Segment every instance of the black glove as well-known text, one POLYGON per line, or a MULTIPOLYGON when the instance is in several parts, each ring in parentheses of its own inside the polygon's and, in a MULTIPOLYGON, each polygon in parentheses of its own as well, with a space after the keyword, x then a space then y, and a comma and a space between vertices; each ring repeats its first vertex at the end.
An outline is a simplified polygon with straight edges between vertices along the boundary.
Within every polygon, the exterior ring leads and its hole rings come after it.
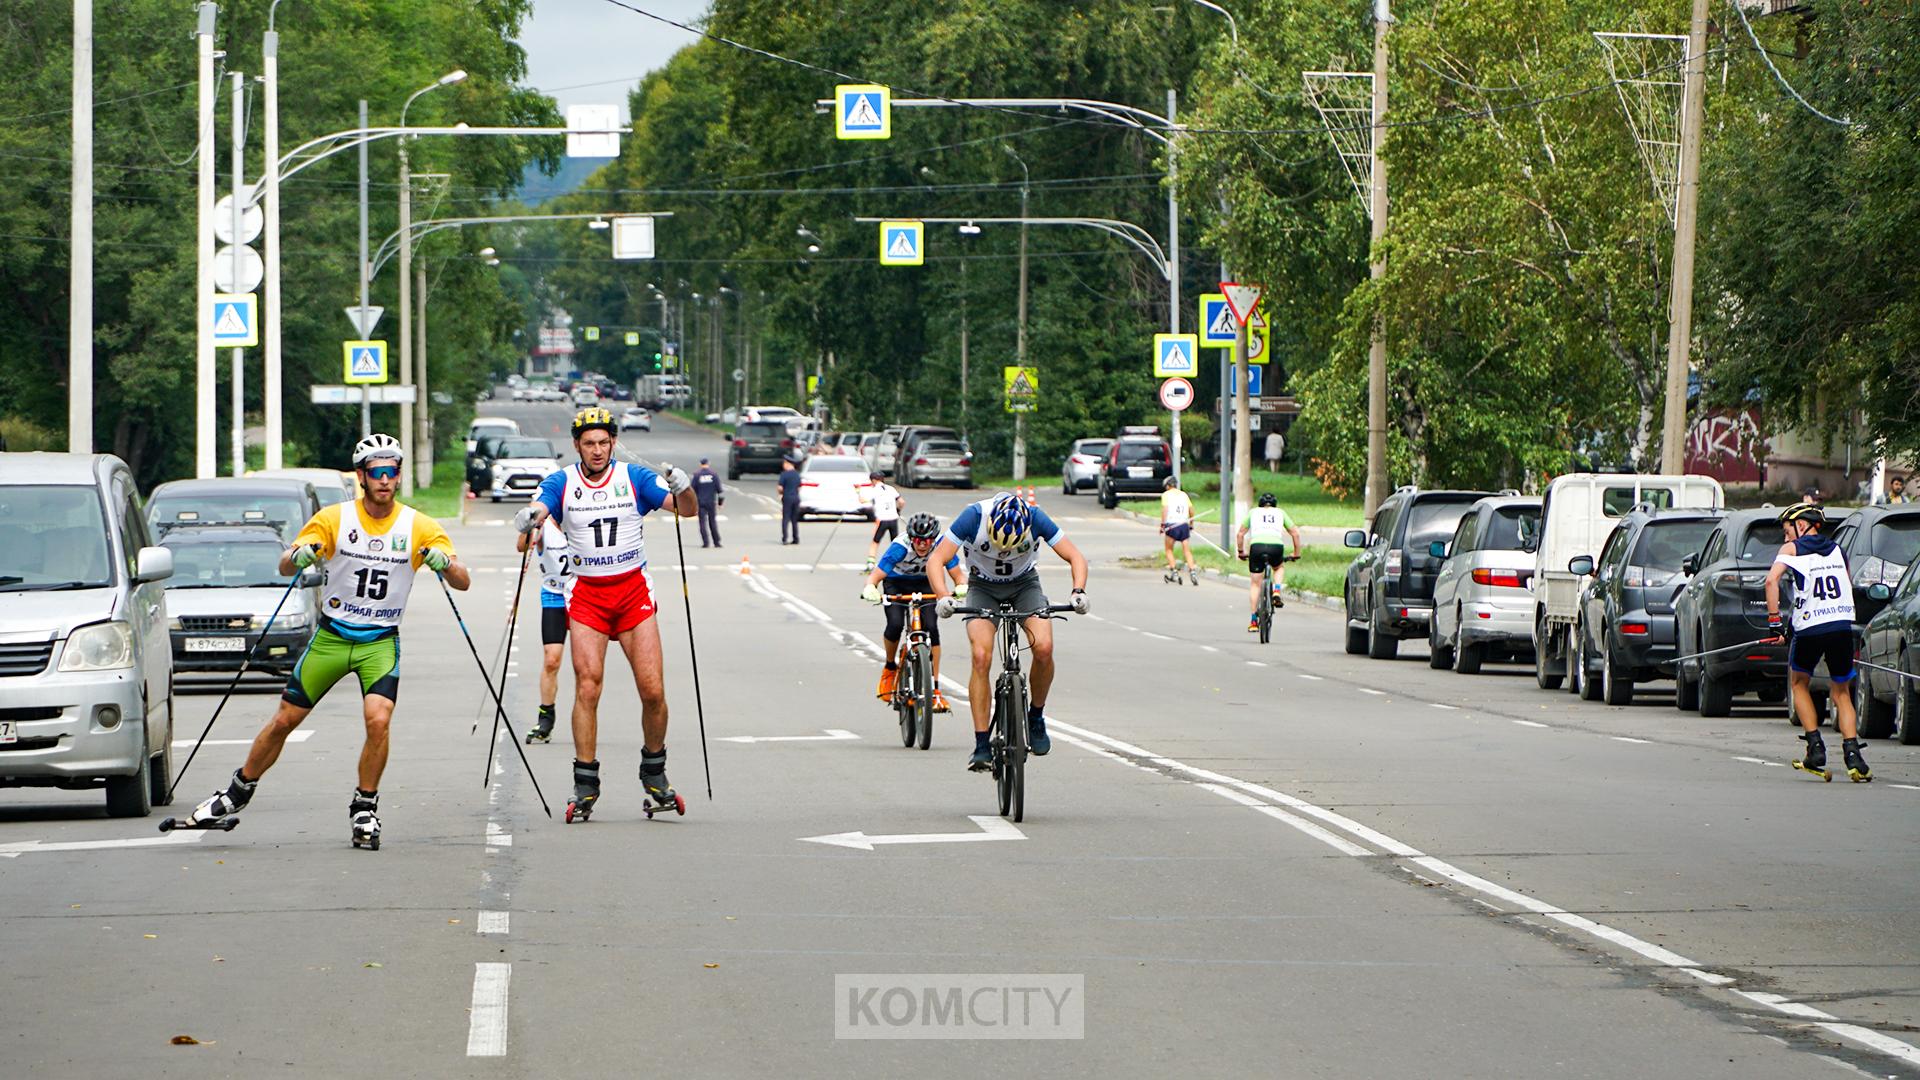
POLYGON ((1769 612, 1767 619, 1767 623, 1770 633, 1779 636, 1784 633, 1785 625, 1783 616, 1778 612, 1769 612))

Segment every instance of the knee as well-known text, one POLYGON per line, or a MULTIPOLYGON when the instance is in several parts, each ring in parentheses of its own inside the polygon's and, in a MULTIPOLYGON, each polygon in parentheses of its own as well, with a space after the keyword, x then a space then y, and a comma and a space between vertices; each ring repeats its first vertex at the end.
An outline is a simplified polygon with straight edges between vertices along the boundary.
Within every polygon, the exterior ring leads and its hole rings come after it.
POLYGON ((988 646, 974 645, 971 650, 972 665, 977 670, 983 671, 987 670, 991 662, 991 650, 988 646))
POLYGON ((1031 655, 1034 664, 1051 663, 1053 655, 1053 644, 1050 638, 1033 642, 1031 648, 1031 655))
POLYGON ((596 703, 600 696, 602 687, 602 681, 600 675, 576 672, 575 695, 577 699, 596 703))
POLYGON ((383 742, 387 740, 390 728, 390 714, 383 714, 368 716, 365 721, 368 740, 372 742, 383 742))
POLYGON ((656 712, 665 708, 667 704, 667 698, 663 687, 650 687, 642 690, 640 694, 643 710, 647 712, 656 712))
POLYGON ((270 728, 283 737, 296 730, 304 718, 305 713, 282 705, 276 712, 270 723, 270 728))

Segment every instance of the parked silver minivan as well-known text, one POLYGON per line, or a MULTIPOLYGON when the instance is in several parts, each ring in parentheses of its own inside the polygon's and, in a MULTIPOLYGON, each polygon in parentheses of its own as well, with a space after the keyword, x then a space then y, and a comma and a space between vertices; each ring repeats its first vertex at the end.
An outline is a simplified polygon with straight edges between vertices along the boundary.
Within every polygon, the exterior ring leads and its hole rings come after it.
POLYGON ((163 584, 173 571, 173 553, 152 543, 130 471, 117 456, 93 454, 0 453, 0 787, 41 786, 81 789, 105 785, 108 812, 113 816, 144 817, 153 805, 164 805, 172 773, 172 666, 163 584))
POLYGON ((1450 667, 1466 675, 1479 672, 1483 660, 1505 660, 1531 655, 1533 600, 1527 587, 1534 570, 1533 546, 1537 543, 1542 500, 1537 497, 1502 495, 1480 499, 1464 514, 1449 541, 1431 541, 1429 555, 1446 559, 1434 581, 1433 615, 1429 625, 1430 665, 1436 668, 1450 667))

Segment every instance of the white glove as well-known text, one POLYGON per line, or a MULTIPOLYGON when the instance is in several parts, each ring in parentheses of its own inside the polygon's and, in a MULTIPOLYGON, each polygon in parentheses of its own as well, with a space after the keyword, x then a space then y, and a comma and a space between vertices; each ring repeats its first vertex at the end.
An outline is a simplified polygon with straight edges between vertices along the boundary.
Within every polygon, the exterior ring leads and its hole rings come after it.
POLYGON ((951 617, 955 610, 955 603, 953 597, 942 597, 935 603, 935 614, 942 619, 951 617))
POLYGON ((1077 589, 1072 591, 1071 602, 1075 613, 1079 615, 1087 615, 1089 608, 1089 602, 1084 589, 1077 589))
POLYGON ((878 583, 869 583, 863 589, 860 595, 863 600, 873 604, 880 604, 883 600, 883 595, 878 583))
POLYGON ((536 518, 536 512, 538 508, 534 505, 528 505, 517 512, 513 519, 513 525, 517 532, 524 534, 532 534, 539 527, 536 518))
POLYGON ((442 573, 449 567, 452 559, 448 553, 437 548, 430 547, 423 550, 421 554, 422 564, 435 573, 442 573))
POLYGON ((291 553, 293 562, 296 567, 303 570, 312 566, 319 561, 319 550, 317 545, 311 544, 302 544, 295 547, 291 553))
POLYGON ((955 585, 951 593, 955 599, 963 599, 967 596, 968 590, 968 585, 964 582, 955 585))
POLYGON ((675 466, 666 465, 667 474, 666 476, 671 494, 677 495, 686 491, 690 488, 691 482, 687 473, 675 466))

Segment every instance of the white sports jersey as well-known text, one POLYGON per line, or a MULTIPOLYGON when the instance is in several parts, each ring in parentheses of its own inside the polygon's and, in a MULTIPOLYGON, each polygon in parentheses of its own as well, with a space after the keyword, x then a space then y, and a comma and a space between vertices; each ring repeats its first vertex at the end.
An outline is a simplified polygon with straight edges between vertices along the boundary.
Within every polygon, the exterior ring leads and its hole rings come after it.
POLYGON ((956 518, 946 535, 958 548, 971 578, 987 581, 1009 581, 1035 571, 1041 551, 1061 535, 1059 527, 1038 506, 1031 508, 1032 526, 1023 542, 1012 551, 1002 552, 987 539, 993 498, 969 505, 956 518))
POLYGON ((398 519, 384 535, 369 535, 360 520, 358 499, 340 505, 340 530, 335 542, 335 555, 326 561, 327 583, 321 609, 329 618, 360 627, 397 627, 401 622, 415 574, 411 547, 415 510, 401 506, 398 519))
POLYGON ((1854 618, 1853 593, 1845 561, 1837 547, 1829 547, 1825 552, 1776 556, 1775 562, 1785 564, 1794 578, 1792 625, 1796 633, 1827 626, 1850 626, 1854 618))
POLYGON ((575 578, 569 555, 569 546, 565 533, 550 518, 542 524, 540 557, 541 585, 543 592, 565 597, 571 594, 575 578))
POLYGON ((1173 525, 1189 524, 1193 517, 1193 509, 1190 497, 1183 491, 1173 489, 1162 493, 1161 499, 1163 512, 1163 518, 1166 524, 1173 525))
POLYGON ((899 494, 897 490, 883 482, 874 482, 871 503, 876 522, 885 522, 897 520, 899 494))
POLYGON ((651 470, 639 465, 616 462, 595 482, 587 480, 577 462, 543 480, 540 498, 560 520, 574 573, 583 579, 623 575, 646 566, 643 514, 662 505, 669 494, 666 482, 651 470))

